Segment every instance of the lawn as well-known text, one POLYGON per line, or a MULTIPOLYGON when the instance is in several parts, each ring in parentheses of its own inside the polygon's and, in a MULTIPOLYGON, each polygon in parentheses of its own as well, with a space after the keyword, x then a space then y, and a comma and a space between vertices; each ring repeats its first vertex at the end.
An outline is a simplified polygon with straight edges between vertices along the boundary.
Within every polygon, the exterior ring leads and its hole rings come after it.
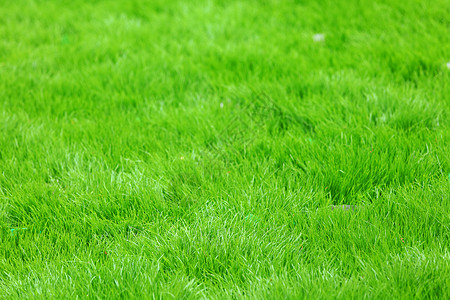
POLYGON ((307 0, 89 1, 0 0, 0 298, 15 299, 29 298, 276 299, 362 299, 450 299, 450 2, 443 0, 311 1, 307 0))

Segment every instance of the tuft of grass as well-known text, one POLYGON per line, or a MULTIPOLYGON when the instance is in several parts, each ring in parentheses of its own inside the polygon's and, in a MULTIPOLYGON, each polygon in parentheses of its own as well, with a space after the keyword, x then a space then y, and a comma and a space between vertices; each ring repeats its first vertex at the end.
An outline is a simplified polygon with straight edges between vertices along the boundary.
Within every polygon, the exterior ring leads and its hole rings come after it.
POLYGON ((449 299, 450 150, 449 93, 449 5, 444 1, 317 1, 179 1, 48 1, 22 0, 3 2, 0 9, 0 298, 152 298, 199 299, 398 298, 449 299))

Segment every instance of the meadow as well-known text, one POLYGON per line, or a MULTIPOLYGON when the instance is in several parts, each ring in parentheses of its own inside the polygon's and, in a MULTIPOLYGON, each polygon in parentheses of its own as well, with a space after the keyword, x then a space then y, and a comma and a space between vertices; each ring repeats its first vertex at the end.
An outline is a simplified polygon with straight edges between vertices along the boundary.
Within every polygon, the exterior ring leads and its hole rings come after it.
POLYGON ((450 299, 450 2, 443 0, 348 0, 344 1, 278 0, 171 0, 97 1, 0 0, 0 298, 79 299, 450 299))

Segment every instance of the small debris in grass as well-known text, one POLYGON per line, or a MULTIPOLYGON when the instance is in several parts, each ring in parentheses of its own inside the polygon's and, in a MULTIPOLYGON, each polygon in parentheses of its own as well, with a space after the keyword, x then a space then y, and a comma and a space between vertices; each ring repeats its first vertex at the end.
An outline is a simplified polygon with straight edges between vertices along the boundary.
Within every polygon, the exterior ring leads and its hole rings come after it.
POLYGON ((220 103, 220 107, 221 109, 225 106, 224 105, 223 103, 220 103))
POLYGON ((331 208, 331 210, 343 210, 347 211, 349 210, 356 211, 354 210, 358 207, 355 205, 332 205, 331 208))
POLYGON ((325 39, 325 34, 321 33, 316 33, 318 34, 314 34, 313 37, 313 41, 316 42, 323 42, 325 39))
POLYGON ((450 61, 449 63, 448 61, 446 65, 449 70, 450 68, 450 61))

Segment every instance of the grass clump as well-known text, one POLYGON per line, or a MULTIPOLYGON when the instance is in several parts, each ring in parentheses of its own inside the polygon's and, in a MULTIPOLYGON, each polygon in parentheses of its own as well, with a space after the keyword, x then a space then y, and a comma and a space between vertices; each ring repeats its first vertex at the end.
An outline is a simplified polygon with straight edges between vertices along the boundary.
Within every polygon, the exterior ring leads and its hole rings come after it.
POLYGON ((67 2, 22 0, 3 3, 0 13, 0 224, 0 297, 7 298, 288 298, 449 298, 450 144, 449 115, 449 5, 444 1, 348 1, 344 3, 300 1, 77 1, 67 2))

